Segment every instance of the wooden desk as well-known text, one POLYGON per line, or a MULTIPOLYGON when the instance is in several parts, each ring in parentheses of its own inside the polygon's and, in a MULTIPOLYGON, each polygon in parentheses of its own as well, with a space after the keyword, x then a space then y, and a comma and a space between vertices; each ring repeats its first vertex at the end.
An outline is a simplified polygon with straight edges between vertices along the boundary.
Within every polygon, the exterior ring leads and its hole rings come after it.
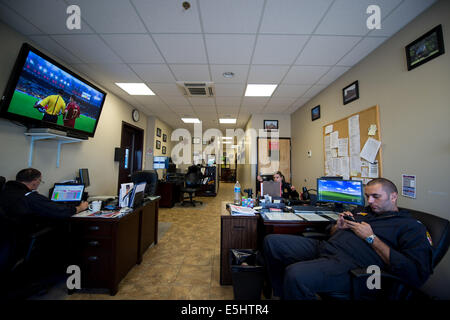
POLYGON ((184 199, 182 199, 181 189, 183 185, 183 182, 168 182, 164 181, 164 182, 158 182, 157 193, 161 197, 160 202, 160 207, 171 208, 176 204, 174 203, 180 202, 184 199))
POLYGON ((220 285, 231 285, 230 249, 261 249, 264 237, 269 234, 299 234, 313 227, 317 230, 324 229, 330 222, 287 221, 277 221, 265 220, 258 214, 254 216, 232 216, 226 208, 226 202, 222 202, 221 221, 221 244, 220 267, 220 285))
POLYGON ((143 206, 120 218, 98 218, 74 217, 70 218, 71 230, 71 249, 73 253, 73 264, 80 266, 82 282, 82 288, 109 288, 111 296, 118 292, 118 286, 120 282, 134 265, 141 263, 143 253, 153 243, 157 244, 158 217, 159 199, 146 202, 143 206))

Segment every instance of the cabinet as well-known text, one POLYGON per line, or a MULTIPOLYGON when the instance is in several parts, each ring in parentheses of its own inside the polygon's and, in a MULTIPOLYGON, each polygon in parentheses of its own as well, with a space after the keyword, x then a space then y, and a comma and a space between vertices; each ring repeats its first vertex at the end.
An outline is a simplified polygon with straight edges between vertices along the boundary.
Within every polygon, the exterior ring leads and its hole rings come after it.
POLYGON ((218 175, 218 171, 216 166, 203 166, 201 169, 203 174, 203 178, 202 183, 200 187, 200 189, 197 193, 198 196, 216 196, 218 192, 219 182, 218 175))
POLYGON ((257 249, 258 235, 258 222, 259 216, 232 216, 226 211, 221 214, 221 229, 220 274, 220 285, 231 285, 232 283, 231 277, 230 254, 230 249, 257 249))
POLYGON ((70 221, 71 230, 70 245, 72 251, 71 258, 71 263, 79 266, 81 270, 81 288, 108 288, 111 295, 116 295, 119 283, 136 263, 141 263, 143 253, 153 243, 157 244, 158 214, 158 199, 146 203, 141 207, 120 218, 72 217, 70 221))

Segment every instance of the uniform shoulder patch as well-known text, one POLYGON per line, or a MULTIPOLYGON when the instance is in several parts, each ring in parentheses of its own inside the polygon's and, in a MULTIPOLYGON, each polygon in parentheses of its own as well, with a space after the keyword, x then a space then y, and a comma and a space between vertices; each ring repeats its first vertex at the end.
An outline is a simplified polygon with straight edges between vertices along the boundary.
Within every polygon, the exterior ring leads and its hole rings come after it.
POLYGON ((360 212, 356 214, 363 216, 365 216, 369 214, 364 212, 360 212))
POLYGON ((426 230, 426 235, 429 242, 432 247, 433 245, 433 244, 431 236, 429 232, 427 231, 426 230))

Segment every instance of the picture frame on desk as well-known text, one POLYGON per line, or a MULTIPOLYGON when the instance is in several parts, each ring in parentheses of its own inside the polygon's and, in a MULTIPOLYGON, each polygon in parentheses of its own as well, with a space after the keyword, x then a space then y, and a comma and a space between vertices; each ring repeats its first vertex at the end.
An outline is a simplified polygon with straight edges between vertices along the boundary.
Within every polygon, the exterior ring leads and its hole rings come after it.
POLYGON ((343 104, 345 105, 355 100, 359 99, 359 85, 358 80, 357 80, 342 89, 343 99, 343 104))
POLYGON ((442 26, 438 25, 406 46, 405 50, 407 62, 407 67, 408 71, 409 71, 445 53, 444 42, 443 37, 442 26))

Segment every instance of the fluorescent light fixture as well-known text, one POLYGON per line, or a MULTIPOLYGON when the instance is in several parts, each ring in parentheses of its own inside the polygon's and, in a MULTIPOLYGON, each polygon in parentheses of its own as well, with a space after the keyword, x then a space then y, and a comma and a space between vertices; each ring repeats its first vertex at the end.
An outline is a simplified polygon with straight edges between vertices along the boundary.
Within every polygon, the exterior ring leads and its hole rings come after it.
POLYGON ((223 144, 232 144, 232 142, 230 141, 222 141, 223 144))
POLYGON ((234 138, 230 137, 227 137, 223 136, 222 139, 225 140, 231 140, 234 138))
POLYGON ((236 119, 226 118, 220 118, 219 121, 220 123, 225 124, 234 124, 236 123, 236 119))
POLYGON ((200 120, 197 118, 181 118, 181 120, 185 123, 200 123, 200 120))
POLYGON ((125 91, 130 95, 155 95, 148 86, 144 83, 116 83, 117 87, 118 86, 125 91))
POLYGON ((261 96, 271 96, 277 86, 276 84, 248 84, 246 89, 245 96, 250 96, 254 97, 261 96))

